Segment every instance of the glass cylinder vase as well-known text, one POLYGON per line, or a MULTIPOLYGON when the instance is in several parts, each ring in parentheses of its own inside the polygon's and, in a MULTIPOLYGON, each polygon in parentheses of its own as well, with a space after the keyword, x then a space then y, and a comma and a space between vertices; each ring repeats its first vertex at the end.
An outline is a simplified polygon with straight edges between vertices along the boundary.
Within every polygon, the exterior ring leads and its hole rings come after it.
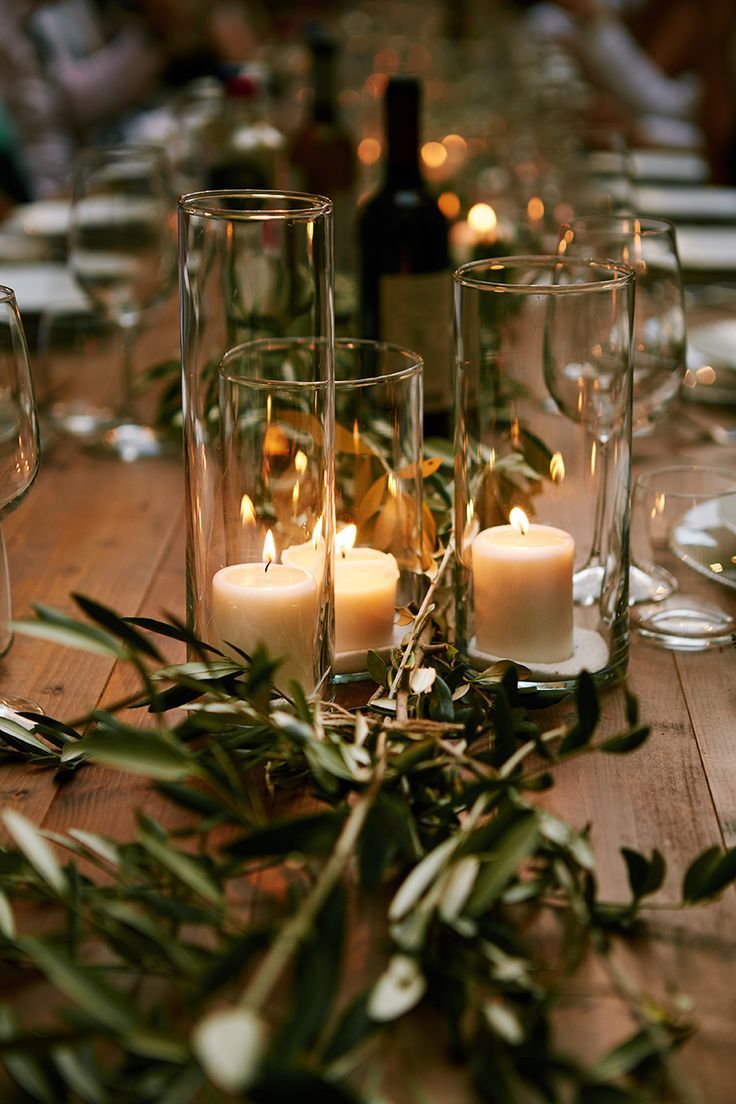
MULTIPOLYGON (((179 254, 183 391, 183 421, 187 499, 187 605, 189 625, 202 640, 212 638, 212 581, 216 572, 231 562, 228 544, 229 506, 223 509, 226 496, 235 492, 226 489, 226 458, 220 422, 220 365, 229 350, 255 339, 305 335, 318 340, 314 354, 291 381, 315 388, 313 396, 331 393, 334 345, 332 206, 329 200, 312 194, 245 191, 208 191, 181 197, 179 204, 179 254)), ((230 358, 228 370, 244 380, 248 371, 255 371, 253 359, 244 362, 242 354, 237 364, 230 358)), ((275 376, 274 382, 288 383, 286 376, 275 376)), ((324 433, 330 432, 326 407, 324 433)))
POLYGON ((485 669, 502 659, 518 664, 522 681, 541 690, 568 688, 585 668, 603 685, 625 666, 628 654, 628 551, 631 462, 632 346, 634 273, 629 266, 613 262, 540 256, 493 259, 464 265, 455 272, 456 422, 455 450, 457 577, 456 626, 458 645, 477 669, 485 669))
POLYGON ((222 359, 219 374, 219 405, 223 476, 220 503, 224 546, 222 560, 210 579, 211 619, 206 636, 228 655, 250 654, 260 645, 281 662, 274 685, 286 690, 291 679, 297 679, 308 693, 317 689, 332 667, 332 561, 334 518, 334 492, 333 393, 332 380, 319 379, 316 363, 327 353, 320 343, 305 341, 293 349, 281 347, 278 342, 254 341, 233 348, 222 359), (310 554, 308 562, 290 556, 307 548, 310 554))

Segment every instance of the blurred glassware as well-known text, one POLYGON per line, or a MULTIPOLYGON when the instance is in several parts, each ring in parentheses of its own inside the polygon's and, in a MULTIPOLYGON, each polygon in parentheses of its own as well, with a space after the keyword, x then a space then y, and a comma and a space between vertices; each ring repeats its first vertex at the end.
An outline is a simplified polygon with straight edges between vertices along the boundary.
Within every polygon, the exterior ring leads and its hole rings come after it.
MULTIPOLYGON (((22 324, 13 292, 10 288, 0 286, 0 521, 20 503, 28 492, 37 474, 39 462, 39 437, 36 407, 28 353, 22 324)), ((0 528, 0 657, 8 651, 12 642, 12 606, 6 549, 0 528)))
POLYGON ((174 287, 176 255, 176 225, 167 158, 160 148, 141 146, 91 148, 81 152, 74 173, 70 227, 69 261, 72 272, 94 303, 103 308, 120 326, 122 338, 122 395, 114 426, 105 433, 100 446, 127 461, 159 455, 167 450, 167 443, 149 426, 139 424, 134 403, 133 357, 142 310, 164 299, 174 287))
POLYGON ((119 364, 122 356, 122 331, 116 320, 104 312, 56 310, 53 306, 42 314, 39 325, 37 345, 37 381, 40 411, 53 429, 89 440, 97 440, 114 422, 119 379, 114 377, 111 366, 119 364))
POLYGON ((558 253, 564 256, 606 258, 630 264, 636 272, 636 294, 633 371, 633 410, 632 427, 634 435, 645 435, 667 413, 678 394, 684 377, 687 334, 684 293, 674 224, 665 219, 642 217, 631 214, 602 214, 576 218, 559 230, 558 253))
POLYGON ((637 478, 634 488, 632 512, 632 553, 656 586, 631 607, 631 622, 644 637, 669 649, 695 651, 730 644, 736 627, 736 593, 736 573, 736 476, 729 471, 706 467, 683 465, 646 472, 637 478))

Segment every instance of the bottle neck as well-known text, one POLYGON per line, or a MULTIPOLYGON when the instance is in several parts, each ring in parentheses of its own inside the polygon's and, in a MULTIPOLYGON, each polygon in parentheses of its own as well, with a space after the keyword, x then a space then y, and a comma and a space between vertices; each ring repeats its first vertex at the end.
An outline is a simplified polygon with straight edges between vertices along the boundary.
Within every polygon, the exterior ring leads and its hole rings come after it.
POLYGON ((312 113, 314 120, 318 122, 332 123, 336 122, 335 97, 334 61, 334 50, 325 48, 313 50, 313 73, 314 95, 312 113))
POLYGON ((422 181, 419 160, 419 101, 418 86, 414 83, 392 82, 387 91, 385 124, 387 149, 385 181, 391 189, 415 188, 421 185, 422 181))

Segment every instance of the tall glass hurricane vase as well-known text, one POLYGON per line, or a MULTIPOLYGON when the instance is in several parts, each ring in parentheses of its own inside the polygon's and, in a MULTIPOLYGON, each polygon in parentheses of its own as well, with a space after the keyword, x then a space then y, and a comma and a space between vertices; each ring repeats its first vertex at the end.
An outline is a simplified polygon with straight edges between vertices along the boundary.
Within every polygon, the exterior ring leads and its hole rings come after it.
MULTIPOLYGON (((0 287, 0 521, 16 507, 28 492, 37 474, 39 461, 39 441, 36 409, 26 342, 13 291, 5 287, 0 287)), ((12 608, 6 551, 0 529, 0 655, 4 655, 10 648, 12 641, 12 608)))
POLYGON ((475 666, 483 670, 501 659, 519 664, 523 679, 541 689, 568 686, 585 667, 603 684, 626 662, 628 651, 627 595, 632 381, 631 365, 634 271, 622 264, 539 256, 480 261, 463 266, 455 272, 456 387, 456 521, 458 568, 457 641, 475 666), (597 540, 606 572, 596 602, 584 606, 573 601, 573 578, 577 567, 587 562, 597 540))
MULTIPOLYGON (((201 638, 213 639, 212 578, 230 560, 222 505, 232 485, 232 473, 221 433, 219 395, 223 357, 236 347, 251 341, 299 336, 315 338, 314 354, 292 379, 301 386, 329 384, 320 415, 328 433, 333 419, 334 344, 332 206, 328 199, 308 194, 247 191, 206 191, 182 197, 179 204, 179 241, 184 428, 188 522, 187 555, 188 621, 201 638)), ((238 357, 237 375, 241 385, 232 394, 246 394, 252 359, 238 357)), ((331 483, 325 496, 325 509, 333 509, 334 495, 331 483)), ((333 479, 331 463, 322 468, 328 481, 333 479)), ((289 381, 289 366, 280 377, 284 387, 289 381)), ((332 532, 330 517, 323 522, 332 532)), ((270 417, 267 403, 262 417, 270 417)))

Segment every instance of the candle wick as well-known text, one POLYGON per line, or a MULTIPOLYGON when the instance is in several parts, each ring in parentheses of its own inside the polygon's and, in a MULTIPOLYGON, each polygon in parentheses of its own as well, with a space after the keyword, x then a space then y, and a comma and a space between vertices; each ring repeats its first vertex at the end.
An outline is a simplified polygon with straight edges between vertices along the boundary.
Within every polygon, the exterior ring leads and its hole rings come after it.
POLYGON ((271 565, 272 560, 268 560, 265 565, 264 574, 267 573, 268 570, 271 565))

